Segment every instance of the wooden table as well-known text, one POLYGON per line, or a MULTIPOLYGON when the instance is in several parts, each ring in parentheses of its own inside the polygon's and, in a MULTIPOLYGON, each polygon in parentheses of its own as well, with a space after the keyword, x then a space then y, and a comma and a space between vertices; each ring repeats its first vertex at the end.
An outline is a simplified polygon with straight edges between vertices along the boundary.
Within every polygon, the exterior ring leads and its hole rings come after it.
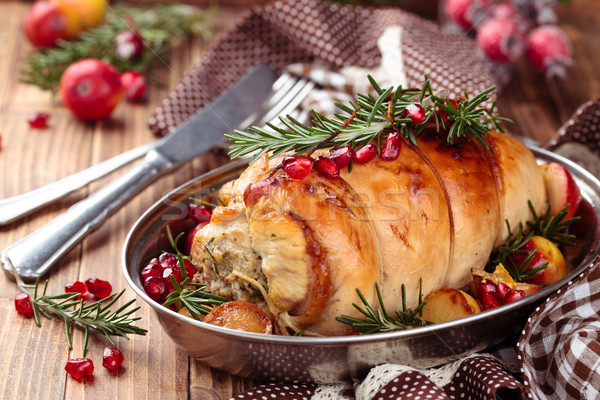
MULTIPOLYGON (((23 60, 31 49, 21 33, 20 22, 29 5, 25 2, 5 1, 0 3, 0 107, 0 133, 2 137, 0 199, 17 195, 64 177, 138 145, 156 140, 147 128, 147 118, 155 107, 193 63, 199 60, 209 44, 199 39, 181 41, 173 48, 171 65, 160 73, 160 78, 168 84, 163 88, 151 88, 146 104, 121 103, 111 118, 97 123, 84 123, 75 119, 48 94, 18 82, 18 76, 23 60), (40 130, 30 129, 27 123, 28 114, 39 111, 51 113, 50 127, 40 130)), ((74 348, 71 352, 66 344, 63 324, 56 321, 42 320, 43 328, 15 313, 13 299, 18 290, 12 281, 3 276, 0 280, 0 312, 3 322, 0 328, 0 398, 9 399, 151 398, 158 399, 220 399, 248 390, 254 383, 206 367, 179 351, 159 328, 150 309, 143 304, 137 314, 143 318, 140 325, 150 330, 149 334, 116 341, 125 356, 124 370, 117 377, 101 367, 102 351, 108 343, 105 338, 93 338, 87 355, 94 360, 96 367, 93 381, 82 383, 72 379, 63 371, 67 359, 81 357, 82 335, 74 333, 74 348)), ((559 13, 561 24, 574 43, 575 62, 566 81, 547 81, 522 62, 516 65, 514 77, 499 100, 500 112, 516 121, 513 132, 532 137, 543 143, 548 141, 579 105, 600 95, 600 4, 595 0, 574 0, 573 4, 559 13)), ((198 158, 174 174, 163 178, 146 189, 62 260, 50 276, 49 292, 61 293, 66 283, 94 276, 110 281, 116 290, 127 287, 121 273, 120 260, 123 241, 134 221, 164 193, 201 173, 226 162, 222 157, 207 155, 198 158)), ((0 229, 0 249, 6 246, 46 223, 108 180, 104 179, 18 222, 0 229)), ((239 19, 245 7, 239 4, 233 7, 221 6, 218 12, 219 24, 216 39, 239 19)), ((124 298, 133 298, 133 292, 127 289, 124 298)))

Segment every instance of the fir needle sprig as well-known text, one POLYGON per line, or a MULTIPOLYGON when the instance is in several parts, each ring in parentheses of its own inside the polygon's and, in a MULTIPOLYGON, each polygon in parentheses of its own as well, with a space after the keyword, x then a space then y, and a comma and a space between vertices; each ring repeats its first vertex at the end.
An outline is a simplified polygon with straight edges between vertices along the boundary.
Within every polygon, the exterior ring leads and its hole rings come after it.
POLYGON ((72 347, 72 332, 74 327, 84 333, 83 350, 82 352, 84 357, 88 347, 90 331, 94 331, 106 337, 114 347, 113 335, 128 339, 129 334, 145 335, 148 331, 133 324, 142 317, 131 317, 133 313, 137 311, 140 307, 131 308, 136 299, 130 300, 113 312, 109 309, 120 299, 126 289, 118 293, 114 293, 103 299, 90 303, 82 299, 76 300, 80 293, 68 293, 53 295, 47 295, 48 279, 40 291, 39 277, 34 284, 19 284, 20 288, 30 294, 34 318, 37 325, 41 327, 40 314, 50 320, 53 316, 64 322, 67 342, 70 350, 72 347), (34 290, 32 295, 28 289, 34 290))
POLYGON ((290 116, 280 118, 283 128, 268 122, 265 127, 254 126, 246 130, 236 130, 231 134, 226 135, 232 142, 229 155, 233 158, 249 155, 253 156, 252 163, 264 154, 274 157, 287 152, 292 152, 296 155, 309 154, 319 148, 327 148, 348 145, 356 149, 377 139, 378 150, 381 151, 381 143, 390 132, 398 132, 414 145, 418 145, 418 137, 429 123, 434 121, 438 132, 448 129, 447 142, 453 143, 460 138, 467 140, 474 138, 486 148, 491 149, 483 138, 492 128, 501 129, 501 123, 511 121, 495 115, 493 108, 487 109, 482 105, 490 99, 489 95, 496 87, 491 87, 471 98, 467 97, 456 102, 456 109, 449 98, 438 95, 432 90, 430 79, 426 75, 421 89, 405 89, 401 86, 382 89, 371 76, 367 76, 376 94, 357 94, 356 103, 343 104, 335 101, 335 105, 342 111, 329 118, 311 109, 312 123, 309 127, 290 116), (425 118, 419 123, 414 123, 405 113, 407 106, 419 103, 424 109, 425 118))
POLYGON ((565 217, 571 205, 569 203, 555 215, 551 217, 551 207, 549 204, 543 218, 540 218, 535 211, 535 210, 530 200, 528 204, 533 217, 533 222, 527 221, 528 225, 536 235, 542 236, 559 245, 575 245, 574 239, 576 239, 576 236, 567 232, 568 226, 575 222, 580 220, 581 216, 575 216, 566 220, 565 217))
POLYGON ((422 279, 420 285, 418 304, 416 308, 412 309, 407 308, 406 301, 406 292, 405 285, 402 285, 402 311, 394 311, 394 315, 389 314, 384 304, 383 299, 379 285, 376 282, 376 289, 379 305, 378 309, 374 310, 359 289, 355 289, 364 306, 364 308, 353 302, 353 306, 366 317, 363 319, 343 315, 335 320, 350 325, 355 332, 366 334, 395 331, 430 325, 432 323, 421 318, 422 312, 425 302, 422 298, 422 279))
POLYGON ((206 38, 210 35, 209 22, 214 15, 213 10, 201 11, 186 5, 164 5, 151 8, 143 8, 127 5, 120 5, 109 9, 102 24, 81 33, 72 41, 60 41, 56 47, 33 52, 26 61, 21 73, 21 81, 37 86, 44 90, 57 91, 63 71, 73 63, 84 58, 98 58, 113 64, 119 71, 136 70, 151 78, 152 71, 168 62, 168 48, 174 38, 192 35, 199 35, 206 38), (123 30, 135 30, 143 39, 146 49, 140 59, 124 60, 118 57, 114 49, 115 37, 123 30))
POLYGON ((176 256, 178 260, 181 275, 183 280, 179 283, 172 274, 170 278, 174 289, 167 297, 165 301, 162 305, 166 307, 173 305, 179 305, 186 308, 193 319, 201 320, 201 316, 206 315, 212 310, 213 306, 219 305, 229 301, 227 298, 213 294, 206 289, 207 285, 191 281, 192 277, 187 276, 184 262, 190 258, 180 252, 177 245, 178 241, 184 234, 182 233, 173 239, 172 233, 168 224, 166 228, 167 237, 172 247, 176 252, 176 256))

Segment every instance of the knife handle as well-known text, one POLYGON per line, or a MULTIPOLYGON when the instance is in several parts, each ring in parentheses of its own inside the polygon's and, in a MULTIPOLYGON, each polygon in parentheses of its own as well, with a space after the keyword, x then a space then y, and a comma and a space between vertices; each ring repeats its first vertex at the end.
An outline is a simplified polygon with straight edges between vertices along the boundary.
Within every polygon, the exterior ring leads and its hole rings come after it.
POLYGON ((57 181, 20 195, 0 200, 0 226, 10 223, 36 210, 49 203, 85 186, 91 182, 100 178, 145 155, 154 145, 153 142, 133 149, 57 181))
POLYGON ((25 281, 31 281, 43 274, 63 255, 83 239, 87 234, 95 229, 109 216, 136 194, 161 175, 166 172, 173 166, 172 162, 154 150, 150 150, 142 161, 117 178, 88 197, 72 206, 69 210, 34 232, 4 249, 0 254, 0 260, 6 272, 12 276, 14 271, 25 281))

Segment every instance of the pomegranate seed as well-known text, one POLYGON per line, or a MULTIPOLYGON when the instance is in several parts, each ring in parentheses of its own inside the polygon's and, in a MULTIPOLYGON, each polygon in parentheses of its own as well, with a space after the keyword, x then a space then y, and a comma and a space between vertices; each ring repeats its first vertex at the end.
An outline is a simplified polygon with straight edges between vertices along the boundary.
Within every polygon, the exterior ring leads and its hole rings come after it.
POLYGON ((197 232, 202 228, 208 224, 208 222, 202 222, 198 224, 187 234, 185 243, 184 252, 187 255, 191 254, 193 242, 194 242, 194 238, 197 232))
POLYGON ((343 146, 341 147, 334 148, 330 150, 330 158, 335 164, 338 168, 340 170, 348 166, 355 156, 355 151, 349 146, 343 146))
POLYGON ((156 277, 160 277, 162 274, 162 267, 157 263, 153 263, 145 266, 142 270, 140 274, 143 281, 147 278, 152 276, 156 277))
POLYGON ((502 282, 499 282, 497 285, 497 297, 500 299, 504 299, 507 294, 511 291, 510 287, 506 284, 502 282))
POLYGON ((314 163, 315 170, 322 176, 326 178, 331 180, 335 180, 339 178, 340 172, 337 166, 334 161, 326 157, 318 156, 314 163))
POLYGON ((147 295, 153 300, 159 303, 163 303, 168 293, 168 289, 165 283, 162 278, 158 277, 149 277, 144 280, 144 289, 147 295))
POLYGON ((122 85, 124 90, 125 96, 127 100, 132 102, 141 100, 144 96, 146 92, 147 86, 146 79, 143 74, 137 71, 126 71, 121 74, 120 79, 122 85))
POLYGON ((173 254, 169 253, 163 253, 158 257, 159 263, 163 269, 163 270, 167 268, 178 268, 179 266, 178 259, 173 254))
POLYGON ((360 149, 355 153, 354 161, 359 164, 364 164, 374 159, 377 154, 377 148, 376 146, 372 144, 368 144, 360 149))
POLYGON ((69 283, 65 285, 65 292, 68 293, 73 293, 77 292, 81 294, 77 297, 78 301, 88 294, 88 290, 87 286, 84 282, 78 281, 75 282, 69 283))
POLYGON ((15 308, 18 313, 23 315, 29 317, 33 315, 33 308, 30 297, 28 293, 20 293, 15 296, 15 308))
POLYGON ((101 299, 109 296, 112 291, 112 287, 110 283, 106 281, 93 277, 86 279, 85 283, 87 287, 88 291, 96 297, 101 299))
POLYGON ((130 60, 139 58, 143 54, 144 48, 144 44, 142 39, 140 35, 136 32, 131 31, 127 30, 128 31, 123 31, 118 34, 115 39, 115 52, 118 57, 124 60, 130 60))
POLYGON ((199 223, 210 220, 212 213, 212 209, 204 204, 198 203, 193 202, 188 205, 188 216, 195 221, 199 223))
POLYGON ((282 166, 284 170, 291 178, 299 180, 303 179, 311 172, 313 165, 313 160, 308 157, 302 156, 292 156, 290 157, 285 157, 282 163, 282 166))
POLYGON ((412 104, 407 105, 403 112, 403 117, 409 117, 414 125, 423 123, 426 119, 425 110, 421 105, 416 103, 412 103, 412 104))
POLYGON ((191 279, 194 275, 196 272, 196 268, 195 266, 190 260, 186 259, 184 261, 184 266, 185 272, 187 277, 191 279))
POLYGON ((388 161, 396 160, 399 155, 401 144, 401 140, 399 136, 396 132, 392 132, 394 133, 390 133, 382 149, 380 156, 381 159, 388 161))
POLYGON ((72 377, 76 379, 80 379, 86 376, 92 375, 94 371, 94 366, 92 360, 87 358, 68 359, 65 369, 72 377))
POLYGON ((490 293, 483 293, 480 302, 482 310, 487 310, 495 308, 500 306, 501 304, 497 297, 494 295, 490 293))
POLYGON ((183 280, 179 266, 176 268, 165 268, 163 271, 162 278, 169 292, 172 292, 174 289, 171 279, 171 276, 173 276, 177 282, 177 283, 181 283, 183 280))
POLYGON ((103 361, 102 365, 107 369, 113 372, 117 372, 119 368, 122 364, 124 360, 124 357, 122 353, 118 348, 114 347, 106 347, 103 352, 103 361))
MULTIPOLYGON (((438 113, 442 118, 445 123, 447 123, 449 122, 447 116, 448 118, 448 113, 445 111, 441 109, 438 109, 438 113)), ((458 102, 455 100, 449 100, 450 104, 456 109, 458 106, 458 102)), ((444 105, 447 105, 447 102, 444 102, 444 105)))
POLYGON ((513 290, 515 291, 511 291, 505 295, 504 299, 504 304, 507 304, 521 299, 525 297, 525 292, 522 290, 513 290))
POLYGON ((47 122, 49 118, 49 114, 38 112, 28 116, 28 122, 31 128, 41 129, 42 128, 46 128, 47 126, 47 122))

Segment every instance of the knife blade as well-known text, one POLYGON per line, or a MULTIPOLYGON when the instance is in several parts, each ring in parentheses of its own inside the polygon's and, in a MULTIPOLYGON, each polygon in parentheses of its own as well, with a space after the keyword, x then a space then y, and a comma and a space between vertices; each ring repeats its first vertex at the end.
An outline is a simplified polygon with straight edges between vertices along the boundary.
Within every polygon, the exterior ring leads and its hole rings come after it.
POLYGON ((17 274, 23 281, 31 281, 47 272, 62 256, 102 223, 121 206, 150 183, 207 150, 223 138, 224 134, 236 128, 258 109, 269 96, 277 74, 269 67, 263 64, 258 64, 222 95, 202 109, 174 132, 159 140, 154 148, 149 151, 142 161, 114 180, 85 199, 77 203, 64 213, 37 230, 6 248, 0 254, 0 261, 6 273, 10 276, 17 274))

